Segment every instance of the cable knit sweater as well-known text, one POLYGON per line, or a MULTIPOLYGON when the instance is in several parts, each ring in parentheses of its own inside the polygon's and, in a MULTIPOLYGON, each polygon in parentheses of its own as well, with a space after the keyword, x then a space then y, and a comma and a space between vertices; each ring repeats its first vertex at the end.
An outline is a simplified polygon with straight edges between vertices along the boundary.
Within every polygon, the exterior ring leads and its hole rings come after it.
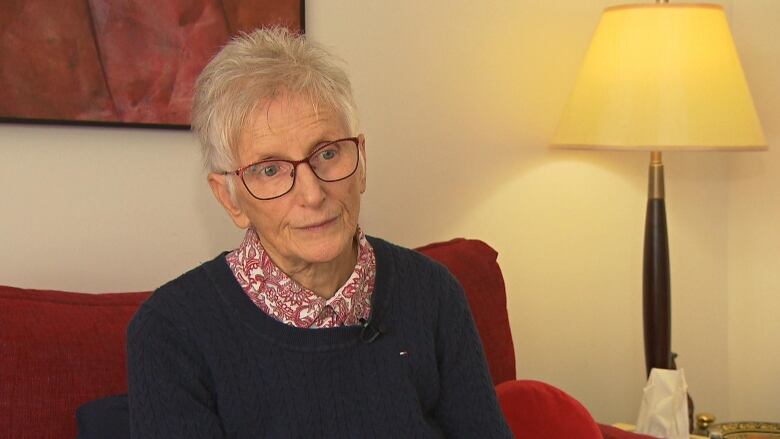
POLYGON ((257 439, 266 438, 512 438, 497 402, 485 358, 462 288, 444 267, 419 254, 375 238, 369 238, 376 252, 377 270, 371 317, 366 325, 323 329, 302 329, 285 325, 262 313, 241 290, 222 254, 158 289, 135 315, 128 329, 128 368, 131 438, 136 439, 215 438, 257 439))

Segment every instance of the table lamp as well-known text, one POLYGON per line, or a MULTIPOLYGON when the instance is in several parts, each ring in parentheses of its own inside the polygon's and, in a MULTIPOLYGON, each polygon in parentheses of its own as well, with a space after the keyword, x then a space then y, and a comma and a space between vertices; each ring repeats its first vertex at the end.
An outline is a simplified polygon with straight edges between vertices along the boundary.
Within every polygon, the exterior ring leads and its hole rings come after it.
POLYGON ((724 11, 720 6, 708 4, 672 4, 659 2, 608 7, 604 11, 593 37, 567 105, 551 142, 553 147, 587 149, 632 150, 650 150, 649 186, 644 239, 643 288, 643 316, 646 372, 654 368, 672 369, 669 259, 664 190, 662 151, 759 150, 767 148, 765 140, 741 66, 724 11))

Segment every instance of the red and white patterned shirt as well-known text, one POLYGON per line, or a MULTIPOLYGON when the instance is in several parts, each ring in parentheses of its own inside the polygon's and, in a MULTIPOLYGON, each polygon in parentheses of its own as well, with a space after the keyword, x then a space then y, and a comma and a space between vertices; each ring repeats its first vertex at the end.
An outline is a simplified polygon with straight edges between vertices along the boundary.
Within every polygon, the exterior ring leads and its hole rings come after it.
POLYGON ((242 244, 235 250, 227 254, 226 259, 236 279, 250 299, 266 314, 285 324, 301 328, 326 328, 358 325, 369 318, 371 304, 370 299, 374 289, 376 270, 376 261, 374 251, 362 230, 358 227, 358 258, 353 273, 343 286, 336 291, 335 295, 328 299, 318 296, 312 291, 302 286, 285 274, 272 260, 261 244, 254 229, 250 228, 246 233, 242 244))

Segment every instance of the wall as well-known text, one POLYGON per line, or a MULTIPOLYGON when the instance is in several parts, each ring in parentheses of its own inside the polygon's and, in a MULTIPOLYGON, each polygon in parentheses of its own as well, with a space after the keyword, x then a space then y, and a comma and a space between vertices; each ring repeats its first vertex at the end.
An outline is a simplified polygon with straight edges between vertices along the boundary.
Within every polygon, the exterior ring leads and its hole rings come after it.
POLYGON ((186 131, 0 125, 0 184, 4 191, 3 214, 0 220, 0 283, 20 286, 84 291, 149 290, 235 243, 239 237, 232 224, 213 201, 200 166, 200 158, 196 143, 186 131))
POLYGON ((741 419, 772 419, 777 421, 780 417, 780 351, 776 347, 780 338, 780 319, 777 314, 780 304, 780 276, 777 271, 780 258, 780 236, 777 225, 780 218, 780 66, 780 43, 769 35, 769 30, 780 24, 780 2, 772 0, 735 2, 731 19, 736 41, 752 91, 757 109, 762 117, 765 132, 771 149, 767 154, 735 155, 729 165, 728 208, 729 227, 728 242, 728 313, 728 349, 729 379, 727 388, 731 417, 741 419))
MULTIPOLYGON (((367 140, 369 179, 361 221, 368 232, 410 246, 458 236, 480 237, 498 249, 506 280, 520 377, 551 381, 579 399, 603 422, 635 420, 644 381, 641 318, 641 255, 648 154, 554 151, 546 147, 602 8, 617 2, 604 0, 484 1, 449 0, 409 1, 310 0, 307 5, 308 34, 339 52, 351 72, 367 140)), ((0 182, 6 194, 0 219, 0 283, 31 287, 97 291, 148 290, 218 252, 235 245, 240 235, 212 200, 201 171, 196 144, 186 132, 172 131, 0 125, 0 182)), ((751 154, 665 154, 673 281, 673 342, 699 410, 710 410, 722 417, 774 418, 778 412, 778 356, 762 353, 765 363, 751 361, 762 346, 773 346, 779 332, 770 311, 778 309, 777 278, 770 262, 779 252, 772 219, 777 213, 778 152, 751 154)), ((777 139, 778 95, 776 64, 780 50, 770 31, 780 15, 780 3, 772 0, 725 2, 770 143, 777 139)))

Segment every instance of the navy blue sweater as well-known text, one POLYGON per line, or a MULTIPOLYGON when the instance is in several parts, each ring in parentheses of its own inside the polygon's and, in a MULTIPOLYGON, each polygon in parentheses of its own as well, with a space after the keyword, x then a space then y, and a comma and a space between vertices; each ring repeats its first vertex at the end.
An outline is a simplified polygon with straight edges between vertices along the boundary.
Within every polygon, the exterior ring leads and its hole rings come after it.
POLYGON ((128 328, 128 359, 131 438, 136 439, 215 438, 512 438, 497 402, 482 348, 462 288, 444 267, 421 254, 369 237, 376 254, 377 270, 371 317, 365 326, 322 329, 301 329, 280 323, 259 310, 238 285, 222 254, 158 289, 137 312, 128 328))

